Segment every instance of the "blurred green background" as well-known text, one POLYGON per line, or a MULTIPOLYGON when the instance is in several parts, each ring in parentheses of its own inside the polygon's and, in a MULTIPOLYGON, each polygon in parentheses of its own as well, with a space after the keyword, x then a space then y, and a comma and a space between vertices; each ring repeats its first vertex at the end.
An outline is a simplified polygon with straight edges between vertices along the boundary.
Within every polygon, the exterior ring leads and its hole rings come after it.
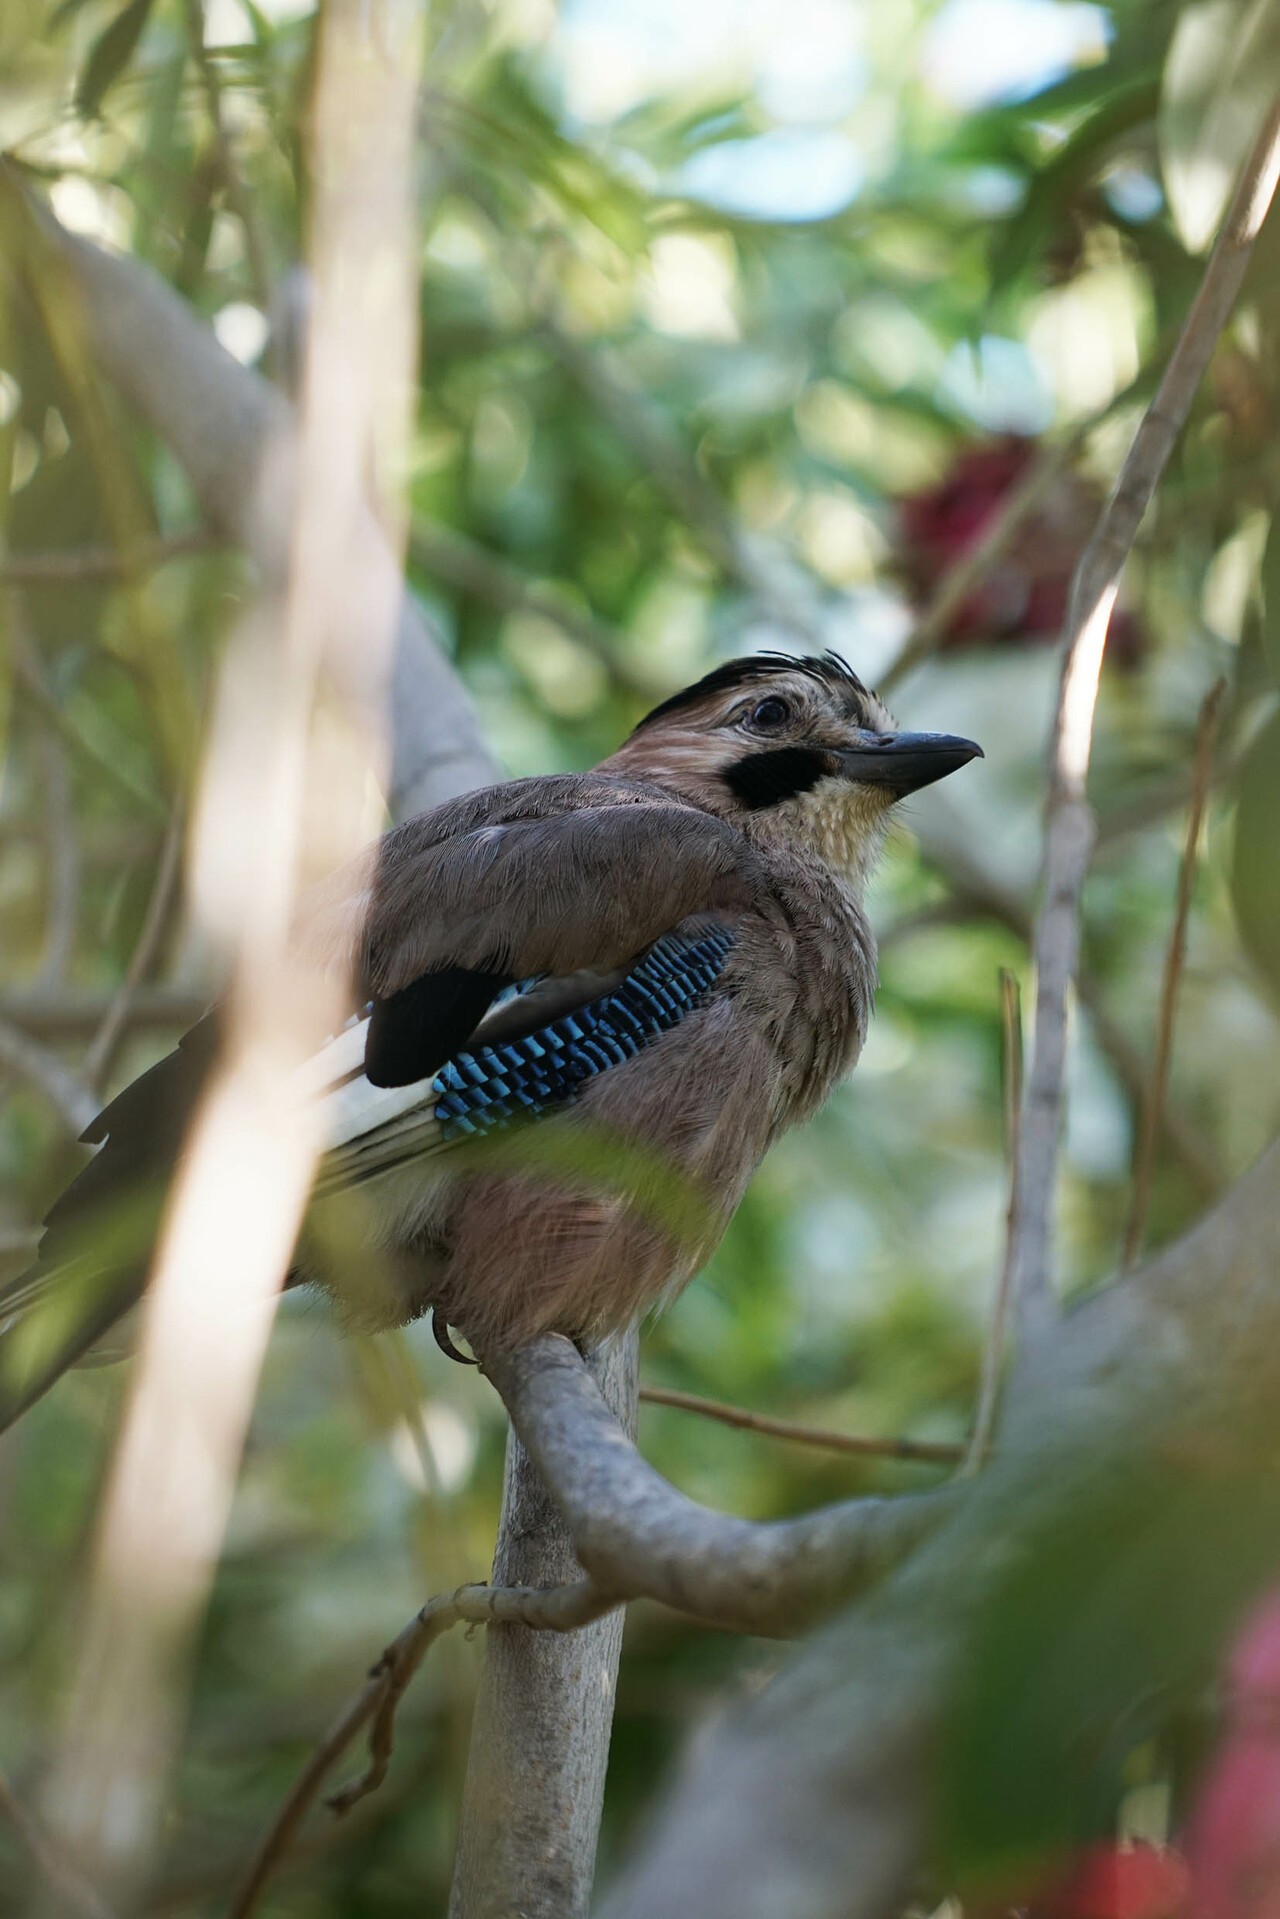
MULTIPOLYGON (((1031 985, 1025 936, 1037 869, 1044 743, 1068 573, 1195 288, 1228 184, 1280 74, 1280 26, 1270 5, 871 0, 465 0, 437 9, 421 115, 421 375, 410 472, 411 568, 512 775, 591 764, 658 698, 735 650, 837 646, 871 683, 887 673, 945 573, 1033 469, 1043 476, 1039 506, 890 697, 904 724, 973 734, 986 763, 904 809, 873 899, 883 976, 872 1037, 857 1073, 817 1122, 773 1153, 710 1268, 644 1336, 645 1378, 850 1432, 964 1438, 1000 1250, 1004 1202, 998 968, 1031 985)), ((1060 1211, 1060 1277, 1075 1292, 1114 1270, 1180 850, 1198 705, 1219 675, 1228 680, 1149 1240, 1171 1238, 1250 1161, 1280 1123, 1280 672, 1277 402, 1280 398, 1280 237, 1270 232, 1128 570, 1100 704, 1093 785, 1101 837, 1089 886, 1060 1211)), ((182 474, 108 391, 78 384, 28 287, 10 286, 0 320, 5 769, 0 792, 0 1018, 76 1068, 137 943, 170 819, 187 803, 211 671, 251 587, 237 558, 201 541, 182 474), (102 579, 122 530, 161 537, 144 581, 102 579)), ((378 1650, 428 1593, 488 1572, 505 1427, 489 1388, 438 1355, 425 1328, 379 1344, 340 1340, 322 1306, 290 1299, 276 1329, 196 1677, 194 1709, 154 1914, 214 1911, 304 1755, 378 1650)), ((0 138, 69 225, 150 262, 207 317, 228 351, 288 382, 308 200, 305 133, 316 19, 306 0, 6 0, 0 7, 0 138)), ((105 1369, 69 1377, 0 1450, 0 1767, 32 1797, 58 1720, 95 1497, 123 1380, 105 1369)), ((281 1919, 443 1913, 480 1646, 456 1634, 437 1649, 404 1706, 390 1780, 341 1828, 317 1820, 263 1907, 281 1919)), ((628 1623, 601 1859, 606 1875, 686 1730, 781 1656, 636 1606, 628 1623)), ((838 1459, 646 1407, 640 1441, 658 1467, 697 1499, 753 1517, 932 1482, 938 1469, 838 1459)), ((11 1268, 74 1158, 65 1124, 10 1046, 0 1046, 0 1236, 11 1268)), ((141 1071, 217 984, 175 898, 107 1087, 141 1071)), ((0 1910, 17 1909, 28 1866, 0 1828, 0 1910)))

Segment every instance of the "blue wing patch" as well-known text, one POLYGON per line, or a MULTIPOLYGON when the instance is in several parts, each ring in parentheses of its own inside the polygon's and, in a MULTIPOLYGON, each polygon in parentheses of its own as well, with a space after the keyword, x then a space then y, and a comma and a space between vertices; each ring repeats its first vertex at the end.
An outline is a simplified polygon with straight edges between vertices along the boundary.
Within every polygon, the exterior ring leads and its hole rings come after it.
POLYGON ((614 991, 522 1038, 457 1054, 434 1077, 435 1117, 445 1141, 478 1136, 518 1116, 532 1116, 571 1097, 582 1082, 635 1056, 651 1040, 677 1025, 710 991, 734 942, 730 931, 713 928, 695 937, 661 937, 614 991))

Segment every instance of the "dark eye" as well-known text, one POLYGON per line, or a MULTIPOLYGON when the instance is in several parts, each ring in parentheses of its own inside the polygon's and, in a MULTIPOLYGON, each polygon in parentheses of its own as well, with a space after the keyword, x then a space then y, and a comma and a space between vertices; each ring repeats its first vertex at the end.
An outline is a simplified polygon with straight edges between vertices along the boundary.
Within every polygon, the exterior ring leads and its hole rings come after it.
POLYGON ((751 712, 750 719, 752 726, 765 731, 775 731, 786 723, 791 717, 790 707, 784 699, 776 696, 770 696, 759 702, 751 712))

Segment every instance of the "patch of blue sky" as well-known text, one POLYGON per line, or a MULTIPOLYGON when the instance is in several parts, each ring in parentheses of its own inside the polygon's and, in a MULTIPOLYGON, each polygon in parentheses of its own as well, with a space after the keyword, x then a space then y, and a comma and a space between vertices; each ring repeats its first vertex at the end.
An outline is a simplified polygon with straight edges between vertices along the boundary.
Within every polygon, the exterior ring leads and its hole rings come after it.
POLYGON ((1078 67, 1104 59, 1111 32, 1110 14, 1103 7, 1085 3, 1064 4, 1057 0, 946 0, 924 38, 921 61, 922 75, 932 92, 959 109, 969 110, 1030 97, 1078 67))
POLYGON ((850 205, 864 180, 864 165, 850 138, 834 129, 779 128, 749 139, 728 141, 702 149, 682 167, 677 184, 688 195, 722 211, 745 218, 799 223, 829 218, 850 205))
POLYGON ((1053 394, 1035 357, 1022 342, 996 335, 985 335, 974 344, 958 343, 947 356, 937 387, 938 397, 984 431, 1039 436, 1052 424, 1055 412, 1053 394))
POLYGON ((849 0, 571 0, 565 0, 546 51, 568 121, 582 125, 605 125, 647 100, 691 93, 752 94, 770 119, 789 124, 835 121, 848 113, 866 87, 867 71, 861 50, 862 8, 849 0))

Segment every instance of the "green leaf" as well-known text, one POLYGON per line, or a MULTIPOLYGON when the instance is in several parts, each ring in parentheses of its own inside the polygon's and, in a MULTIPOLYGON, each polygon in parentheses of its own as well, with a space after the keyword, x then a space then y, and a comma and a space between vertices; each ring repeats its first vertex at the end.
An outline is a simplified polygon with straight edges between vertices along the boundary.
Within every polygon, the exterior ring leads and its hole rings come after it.
POLYGON ((1280 714, 1275 715, 1256 738, 1241 769, 1231 873, 1231 895, 1243 945, 1276 995, 1280 997, 1280 752, 1280 714))
POLYGON ((937 1837, 950 1882, 971 1896, 1000 1895, 1111 1830, 1133 1753, 1162 1733, 1212 1676, 1240 1618, 1275 1575, 1276 1547, 1268 1533, 1280 1520, 1273 1423, 1245 1417, 1256 1460, 1239 1434, 1216 1456, 1167 1444, 1168 1454, 1099 1470, 1067 1509, 1056 1507, 1019 1552, 1010 1552, 1006 1573, 974 1626, 954 1695, 948 1703, 939 1753, 937 1837))
POLYGON ((61 4, 56 7, 49 20, 46 30, 49 34, 55 33, 68 22, 88 4, 90 0, 61 0, 61 4))
POLYGON ((1271 0, 1202 0, 1182 11, 1171 44, 1163 76, 1157 135, 1166 192, 1178 233, 1191 254, 1204 252, 1215 236, 1241 164, 1254 140, 1280 80, 1280 13, 1271 0))
POLYGON ((90 53, 76 92, 76 109, 85 118, 94 118, 107 91, 130 60, 147 22, 154 0, 130 0, 129 4, 118 14, 95 43, 90 53))

